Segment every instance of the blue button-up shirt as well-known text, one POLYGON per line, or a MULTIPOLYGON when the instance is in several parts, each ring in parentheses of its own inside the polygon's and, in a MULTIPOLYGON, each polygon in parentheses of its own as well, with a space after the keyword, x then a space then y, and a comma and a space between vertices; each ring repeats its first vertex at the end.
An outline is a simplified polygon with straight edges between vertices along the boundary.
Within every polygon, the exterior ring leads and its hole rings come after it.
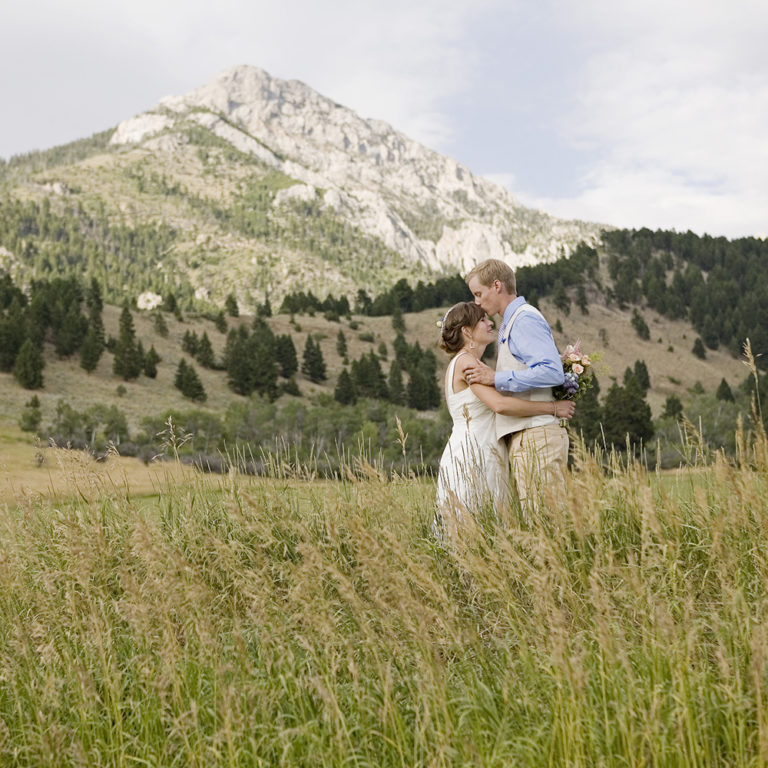
POLYGON ((557 386, 563 384, 564 378, 563 366, 549 326, 544 318, 537 313, 525 311, 519 314, 514 323, 512 334, 508 333, 507 326, 515 312, 525 301, 524 296, 519 296, 506 307, 499 332, 499 345, 506 343, 512 355, 529 367, 527 369, 516 371, 496 371, 495 376, 495 388, 503 392, 522 392, 530 389, 557 386))

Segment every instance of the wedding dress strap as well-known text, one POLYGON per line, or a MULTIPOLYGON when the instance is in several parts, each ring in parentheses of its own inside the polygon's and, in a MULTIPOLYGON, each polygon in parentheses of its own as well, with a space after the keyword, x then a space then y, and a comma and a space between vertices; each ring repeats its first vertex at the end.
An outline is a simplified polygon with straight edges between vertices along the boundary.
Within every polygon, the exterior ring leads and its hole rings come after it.
POLYGON ((466 350, 461 350, 452 360, 449 367, 450 369, 449 373, 450 383, 450 392, 452 396, 457 394, 454 387, 454 374, 455 366, 456 362, 461 355, 469 353, 466 350))

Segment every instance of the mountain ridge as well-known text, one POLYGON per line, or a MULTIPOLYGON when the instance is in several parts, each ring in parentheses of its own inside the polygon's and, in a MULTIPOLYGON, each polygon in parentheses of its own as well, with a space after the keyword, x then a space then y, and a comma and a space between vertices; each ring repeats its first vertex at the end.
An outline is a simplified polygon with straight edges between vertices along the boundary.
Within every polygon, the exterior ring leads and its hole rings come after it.
POLYGON ((510 193, 493 182, 473 175, 467 167, 408 138, 381 120, 363 118, 297 80, 282 81, 255 67, 237 66, 218 74, 208 83, 185 94, 165 97, 153 108, 120 123, 113 131, 6 164, 0 183, 11 200, 27 202, 26 237, 3 243, 0 265, 24 281, 56 272, 98 274, 107 296, 118 302, 121 293, 176 292, 181 299, 222 305, 225 296, 234 292, 242 306, 252 308, 269 296, 276 302, 298 285, 309 285, 321 297, 330 293, 353 296, 360 287, 375 295, 404 277, 411 282, 466 271, 483 258, 500 257, 515 267, 553 261, 572 252, 580 242, 598 243, 602 225, 562 220, 520 205, 510 193), (160 228, 162 245, 143 252, 112 247, 114 242, 131 240, 124 228, 160 228), (81 254, 95 237, 98 258, 85 259, 81 254), (116 274, 127 271, 128 277, 120 282, 116 274), (76 253, 71 243, 85 241, 76 253), (42 222, 49 210, 55 221, 42 222), (58 238, 50 233, 70 228, 58 238))
POLYGON ((473 175, 467 167, 412 140, 381 120, 361 118, 352 110, 328 99, 298 80, 282 81, 255 67, 237 66, 221 72, 212 81, 183 95, 162 98, 155 109, 120 123, 111 140, 114 145, 135 144, 172 129, 181 115, 189 118, 227 141, 307 185, 324 189, 323 203, 341 213, 346 207, 360 219, 373 221, 373 230, 392 248, 420 260, 431 269, 467 269, 475 264, 460 248, 462 244, 479 245, 485 237, 486 245, 478 250, 485 256, 497 256, 519 266, 560 257, 563 245, 571 246, 580 239, 597 239, 601 225, 577 224, 541 214, 554 227, 561 228, 565 238, 546 246, 540 240, 517 249, 499 233, 504 224, 522 229, 524 216, 531 214, 506 190, 492 181, 473 175), (450 231, 431 247, 391 210, 374 220, 370 214, 371 201, 365 194, 386 185, 390 204, 407 203, 416 208, 436 206, 438 215, 447 222, 467 218, 472 211, 486 226, 481 229, 448 227, 450 231), (516 221, 508 215, 513 212, 521 214, 516 221))

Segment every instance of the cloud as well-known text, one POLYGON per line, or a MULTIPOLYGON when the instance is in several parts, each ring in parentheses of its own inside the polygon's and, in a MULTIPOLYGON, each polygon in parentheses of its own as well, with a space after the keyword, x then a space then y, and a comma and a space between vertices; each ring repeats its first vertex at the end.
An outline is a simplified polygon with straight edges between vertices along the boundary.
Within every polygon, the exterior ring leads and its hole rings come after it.
POLYGON ((761 0, 626 0, 542 0, 534 6, 507 0, 339 0, 323 4, 308 0, 222 0, 214 6, 207 0, 135 0, 129 4, 104 3, 99 0, 31 0, 13 5, 0 28, 0 68, 15 75, 0 82, 0 99, 5 119, 0 136, 0 156, 61 143, 111 126, 152 106, 163 96, 182 93, 208 81, 218 72, 236 64, 254 64, 281 78, 295 78, 365 116, 383 119, 411 137, 505 183, 520 201, 562 215, 626 226, 671 227, 733 236, 766 231, 768 146, 763 137, 768 118, 768 54, 763 39, 768 23, 768 5, 761 0))
POLYGON ((589 49, 581 69, 575 105, 563 122, 563 131, 573 145, 593 155, 593 165, 580 179, 580 192, 565 199, 552 195, 529 198, 533 204, 559 214, 629 226, 664 227, 738 236, 765 231, 768 202, 764 181, 768 176, 768 150, 763 136, 768 119, 768 56, 757 29, 766 29, 768 9, 750 1, 730 4, 681 2, 662 7, 658 2, 611 4, 601 0, 579 3, 579 17, 573 12, 574 31, 583 30, 589 49))
POLYGON ((0 156, 27 148, 32 135, 37 145, 48 146, 102 129, 154 105, 162 96, 184 92, 210 80, 218 72, 236 64, 254 64, 281 78, 302 80, 322 93, 368 116, 385 120, 412 137, 432 147, 446 146, 452 139, 452 125, 443 104, 455 99, 468 85, 474 48, 481 43, 466 37, 467 18, 491 10, 503 0, 391 0, 385 4, 356 0, 336 0, 332 4, 301 0, 263 0, 257 4, 238 0, 171 2, 160 0, 136 0, 129 4, 106 4, 90 0, 74 0, 64 5, 53 0, 31 0, 4 19, 6 46, 0 46, 0 65, 6 71, 19 71, 15 83, 0 85, 0 101, 13 106, 19 120, 6 131, 0 156), (28 60, 24 69, 12 64, 28 60))

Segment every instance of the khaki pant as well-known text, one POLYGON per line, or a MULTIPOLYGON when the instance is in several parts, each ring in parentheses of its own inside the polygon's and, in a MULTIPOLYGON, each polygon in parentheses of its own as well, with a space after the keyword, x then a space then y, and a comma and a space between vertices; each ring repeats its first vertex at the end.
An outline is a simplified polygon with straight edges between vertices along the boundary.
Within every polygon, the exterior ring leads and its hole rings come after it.
POLYGON ((535 509, 542 495, 554 494, 562 498, 565 494, 565 475, 567 467, 569 441, 566 429, 556 423, 543 426, 531 427, 512 434, 509 443, 509 455, 512 478, 522 505, 531 509, 535 509))

